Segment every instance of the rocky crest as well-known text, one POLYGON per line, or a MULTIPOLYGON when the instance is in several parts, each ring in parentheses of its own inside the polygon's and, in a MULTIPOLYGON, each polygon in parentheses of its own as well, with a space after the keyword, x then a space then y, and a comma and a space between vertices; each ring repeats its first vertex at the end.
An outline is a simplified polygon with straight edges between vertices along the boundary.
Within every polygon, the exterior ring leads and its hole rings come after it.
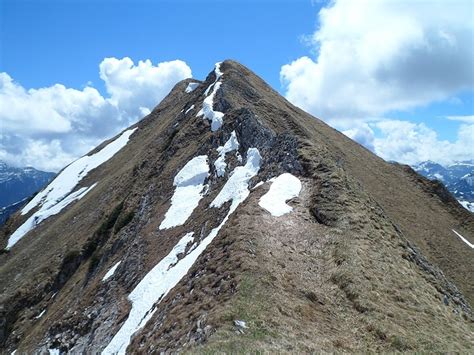
POLYGON ((290 104, 248 69, 230 59, 217 65, 204 82, 189 79, 177 84, 167 97, 146 117, 119 136, 103 144, 77 163, 76 185, 64 193, 64 187, 51 191, 62 198, 53 201, 48 194, 28 211, 18 212, 3 229, 3 245, 10 248, 0 256, 0 343, 3 351, 78 353, 168 352, 187 351, 199 352, 268 351, 301 352, 334 351, 466 351, 472 348, 473 325, 470 304, 474 299, 472 248, 465 242, 474 241, 474 216, 411 169, 388 163, 315 118, 290 104), (273 196, 275 206, 287 202, 291 208, 281 215, 260 206, 264 195, 273 196), (302 189, 277 183, 289 174, 299 182, 302 189), (114 154, 104 154, 115 144, 114 154), (11 235, 21 236, 13 245, 11 235))

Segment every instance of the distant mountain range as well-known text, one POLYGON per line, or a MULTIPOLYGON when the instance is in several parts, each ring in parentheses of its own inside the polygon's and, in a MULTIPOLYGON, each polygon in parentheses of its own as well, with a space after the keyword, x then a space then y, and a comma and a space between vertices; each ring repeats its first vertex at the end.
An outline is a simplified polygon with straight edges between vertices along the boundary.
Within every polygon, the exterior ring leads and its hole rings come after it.
POLYGON ((426 177, 432 180, 440 180, 464 207, 474 213, 474 161, 468 161, 460 162, 447 166, 443 166, 437 163, 430 161, 426 161, 413 166, 414 170, 426 177))
POLYGON ((0 224, 3 224, 10 215, 20 208, 23 203, 30 196, 44 187, 55 175, 54 173, 37 170, 31 167, 19 168, 10 166, 4 162, 0 161, 0 224))

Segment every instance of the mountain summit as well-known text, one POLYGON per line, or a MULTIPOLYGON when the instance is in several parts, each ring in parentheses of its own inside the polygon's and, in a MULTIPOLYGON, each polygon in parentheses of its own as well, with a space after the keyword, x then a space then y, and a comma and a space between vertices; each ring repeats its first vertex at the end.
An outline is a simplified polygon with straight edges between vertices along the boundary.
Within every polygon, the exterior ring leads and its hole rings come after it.
POLYGON ((0 343, 3 350, 21 353, 121 353, 271 351, 298 352, 333 351, 466 351, 472 348, 473 321, 470 305, 474 300, 473 263, 474 217, 453 198, 441 183, 424 178, 407 166, 387 163, 337 131, 289 103, 252 72, 235 61, 219 62, 203 83, 192 79, 179 82, 165 99, 144 119, 62 170, 55 179, 3 227, 3 253, 0 257, 0 343))

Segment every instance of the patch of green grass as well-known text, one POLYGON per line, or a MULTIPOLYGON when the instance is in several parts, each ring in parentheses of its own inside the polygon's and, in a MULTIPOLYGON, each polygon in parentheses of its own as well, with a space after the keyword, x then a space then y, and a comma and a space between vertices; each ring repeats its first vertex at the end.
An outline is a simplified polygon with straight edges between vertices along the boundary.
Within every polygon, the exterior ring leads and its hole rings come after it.
POLYGON ((129 223, 132 221, 135 215, 135 211, 128 211, 124 213, 123 213, 119 219, 117 221, 114 228, 114 233, 117 233, 129 223))
POLYGON ((92 274, 98 265, 102 257, 102 254, 99 249, 106 243, 112 233, 112 232, 116 233, 133 219, 134 215, 134 212, 129 212, 122 214, 124 203, 123 201, 117 205, 86 242, 82 249, 82 257, 85 259, 90 258, 88 269, 88 274, 92 274))
POLYGON ((97 251, 95 251, 90 258, 90 260, 88 268, 88 272, 89 274, 93 272, 95 270, 99 263, 102 255, 97 251))
MULTIPOLYGON (((210 354, 249 354, 247 353, 258 354, 263 353, 261 350, 261 344, 272 338, 276 338, 279 336, 265 320, 265 315, 272 311, 273 306, 270 299, 262 287, 263 280, 263 275, 255 275, 246 273, 242 275, 235 298, 231 302, 230 307, 226 309, 222 315, 223 326, 218 329, 216 333, 212 335, 211 340, 198 349, 197 353, 210 354), (240 333, 234 323, 235 320, 241 320, 246 322, 247 328, 240 333)), ((196 352, 195 348, 192 352, 196 352)))
POLYGON ((63 260, 63 265, 68 265, 66 264, 74 263, 79 257, 80 259, 80 252, 76 250, 70 250, 65 256, 63 260))
POLYGON ((390 337, 390 341, 391 345, 395 350, 400 351, 407 351, 411 349, 411 347, 406 341, 404 338, 395 335, 390 337))
POLYGON ((268 302, 269 300, 267 296, 261 288, 262 280, 257 280, 257 277, 253 275, 244 274, 239 284, 239 289, 234 307, 230 309, 227 318, 231 323, 233 325, 234 320, 242 320, 246 322, 248 328, 244 330, 244 336, 248 338, 252 338, 256 340, 262 340, 266 337, 272 335, 272 332, 263 319, 262 314, 270 309, 271 306, 268 302))
POLYGON ((124 203, 121 202, 114 208, 110 214, 100 225, 93 234, 87 241, 82 250, 82 254, 84 258, 88 258, 93 255, 96 250, 106 242, 110 235, 110 233, 116 222, 119 216, 122 211, 124 203))
POLYGON ((114 208, 108 217, 99 227, 96 233, 100 235, 105 234, 111 230, 114 226, 119 216, 123 209, 124 203, 125 202, 121 202, 114 208))

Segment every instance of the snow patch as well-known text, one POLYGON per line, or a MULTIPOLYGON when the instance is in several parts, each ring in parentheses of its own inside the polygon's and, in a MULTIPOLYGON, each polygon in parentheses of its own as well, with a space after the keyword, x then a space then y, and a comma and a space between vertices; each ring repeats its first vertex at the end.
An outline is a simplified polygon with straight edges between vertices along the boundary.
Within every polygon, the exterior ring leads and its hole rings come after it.
POLYGON ((136 129, 136 128, 124 132, 116 139, 107 145, 98 152, 94 154, 84 156, 75 161, 62 170, 52 182, 32 199, 21 211, 22 216, 26 214, 39 204, 46 209, 56 204, 72 191, 77 184, 92 170, 99 166, 111 158, 126 145, 130 137, 136 129))
POLYGON ((302 185, 299 179, 290 173, 284 173, 275 178, 268 192, 260 198, 259 205, 274 216, 281 216, 292 211, 292 207, 286 204, 286 201, 298 196, 301 190, 302 185))
POLYGON ((189 83, 185 90, 186 93, 190 93, 196 89, 200 84, 201 83, 196 82, 192 82, 190 83, 189 83))
POLYGON ((102 280, 104 282, 108 280, 109 278, 113 276, 116 270, 121 263, 121 261, 119 261, 115 264, 114 264, 104 276, 102 280))
POLYGON ((204 182, 209 175, 209 170, 208 159, 206 155, 196 157, 191 160, 179 171, 174 180, 175 191, 171 199, 171 205, 166 214, 164 219, 158 229, 167 229, 184 224, 198 205, 203 195, 203 190, 205 189, 204 182))
POLYGON ((217 176, 220 177, 224 176, 226 167, 227 167, 227 163, 225 161, 225 155, 230 152, 236 150, 238 150, 239 146, 239 143, 237 139, 235 131, 233 131, 230 137, 226 143, 222 146, 218 147, 217 150, 219 154, 219 156, 214 163, 214 165, 216 169, 217 176))
POLYGON ((35 319, 39 319, 40 318, 45 314, 46 310, 45 308, 41 313, 40 311, 40 314, 35 317, 35 319))
POLYGON ((220 70, 220 63, 216 63, 214 72, 216 77, 215 82, 207 88, 205 92, 206 98, 204 99, 202 109, 197 113, 197 117, 202 115, 211 122, 211 129, 213 132, 218 130, 222 125, 223 121, 224 113, 218 111, 214 111, 213 107, 214 103, 214 97, 216 93, 219 89, 222 83, 219 81, 223 73, 220 70), (209 92, 212 88, 212 91, 209 95, 209 92))
POLYGON ((185 112, 185 115, 190 112, 190 111, 194 109, 195 105, 194 104, 188 108, 185 112))
POLYGON ((474 249, 474 244, 470 243, 469 241, 456 231, 453 228, 452 230, 462 241, 466 243, 469 247, 474 249))
POLYGON ((250 192, 248 189, 248 183, 252 177, 256 176, 260 168, 261 157, 257 148, 249 148, 247 152, 247 161, 245 165, 236 167, 224 186, 211 204, 211 207, 215 207, 219 208, 226 202, 232 200, 231 209, 233 211, 233 206, 239 204, 246 199, 250 192))
POLYGON ((254 190, 263 185, 264 183, 264 181, 261 181, 256 184, 255 185, 252 189, 253 190, 254 190))
POLYGON ((227 141, 224 145, 217 148, 218 153, 221 155, 225 154, 238 149, 239 147, 239 143, 237 139, 235 131, 232 131, 230 138, 227 141))
POLYGON ((165 257, 151 270, 146 275, 134 289, 128 297, 132 304, 131 310, 127 319, 101 354, 124 354, 133 334, 143 327, 152 316, 156 310, 153 306, 157 302, 164 298, 169 291, 176 285, 187 272, 194 262, 198 255, 193 255, 193 251, 178 262, 178 255, 184 253, 187 245, 193 241, 193 232, 185 234, 177 244, 166 257, 165 257))
POLYGON ((176 286, 187 273, 197 259, 218 234, 220 230, 225 224, 231 214, 235 211, 239 204, 245 200, 249 193, 248 188, 248 181, 259 172, 261 156, 256 148, 249 148, 247 155, 247 165, 235 168, 234 172, 210 207, 219 207, 228 200, 233 200, 230 209, 219 226, 213 229, 197 246, 193 245, 186 255, 178 262, 178 255, 184 252, 188 244, 193 241, 193 233, 186 234, 166 257, 159 262, 140 282, 128 297, 133 304, 128 318, 101 354, 124 354, 133 334, 142 328, 153 315, 156 310, 155 305, 165 298, 169 291, 176 286))
POLYGON ((225 161, 225 156, 219 156, 214 163, 214 165, 216 169, 216 173, 218 177, 220 177, 224 176, 226 167, 227 167, 227 163, 225 161))
POLYGON ((221 62, 219 62, 215 64, 215 70, 214 70, 216 77, 216 81, 220 79, 223 74, 221 70, 220 69, 221 62))
POLYGON ((83 187, 74 192, 71 193, 55 204, 48 203, 43 204, 40 209, 31 215, 9 238, 8 243, 6 249, 10 249, 14 245, 30 231, 34 229, 39 224, 44 220, 51 216, 55 215, 59 213, 67 206, 73 202, 82 198, 83 197, 96 186, 96 183, 89 187, 83 187))
POLYGON ((49 354, 50 355, 60 355, 60 351, 59 349, 51 348, 49 350, 48 348, 49 354))
POLYGON ((245 329, 248 328, 245 321, 239 320, 234 320, 234 325, 237 327, 245 329))

